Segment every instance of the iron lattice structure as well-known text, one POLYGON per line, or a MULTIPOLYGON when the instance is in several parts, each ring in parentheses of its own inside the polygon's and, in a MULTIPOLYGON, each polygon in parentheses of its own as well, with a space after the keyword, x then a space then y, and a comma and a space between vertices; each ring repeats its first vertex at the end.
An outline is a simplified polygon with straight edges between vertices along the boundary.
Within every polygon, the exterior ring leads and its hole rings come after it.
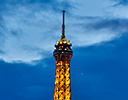
POLYGON ((63 20, 62 31, 62 35, 60 41, 55 44, 55 49, 53 53, 56 63, 56 72, 55 79, 54 94, 54 100, 71 100, 71 91, 70 76, 70 60, 72 56, 73 52, 72 51, 72 46, 71 48, 72 44, 70 42, 65 39, 65 30, 64 19, 64 15, 65 11, 63 11, 63 20))

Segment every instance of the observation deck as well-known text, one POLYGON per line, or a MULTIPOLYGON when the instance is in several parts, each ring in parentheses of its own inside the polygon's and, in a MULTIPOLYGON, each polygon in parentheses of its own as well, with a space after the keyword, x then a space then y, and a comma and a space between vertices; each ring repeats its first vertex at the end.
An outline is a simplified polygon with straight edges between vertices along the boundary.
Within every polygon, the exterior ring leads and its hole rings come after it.
POLYGON ((60 41, 55 44, 55 46, 54 50, 53 55, 59 54, 72 55, 73 53, 72 48, 72 44, 68 41, 69 42, 65 41, 60 40, 60 41))

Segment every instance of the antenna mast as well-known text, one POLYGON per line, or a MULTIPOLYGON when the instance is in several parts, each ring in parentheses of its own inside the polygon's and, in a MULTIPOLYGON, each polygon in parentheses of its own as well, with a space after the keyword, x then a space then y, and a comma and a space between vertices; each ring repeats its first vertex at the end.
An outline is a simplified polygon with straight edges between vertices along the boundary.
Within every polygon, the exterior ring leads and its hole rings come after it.
POLYGON ((62 30, 62 34, 61 39, 64 39, 65 37, 65 23, 64 25, 65 19, 65 11, 63 9, 62 13, 63 11, 63 21, 62 30))

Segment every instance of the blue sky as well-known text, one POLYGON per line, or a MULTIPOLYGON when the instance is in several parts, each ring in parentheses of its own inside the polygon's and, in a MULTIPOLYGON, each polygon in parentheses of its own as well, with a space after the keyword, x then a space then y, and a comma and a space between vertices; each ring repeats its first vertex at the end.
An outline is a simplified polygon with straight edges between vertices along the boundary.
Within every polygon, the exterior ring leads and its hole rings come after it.
POLYGON ((128 6, 128 0, 73 0, 12 0, 0 0, 0 100, 48 100, 53 99, 54 84, 55 70, 55 61, 53 57, 54 44, 59 40, 61 35, 62 21, 62 14, 61 12, 64 8, 66 11, 66 38, 72 42, 73 46, 73 56, 71 60, 71 82, 72 100, 128 100, 128 45, 128 12, 127 14, 128 6))

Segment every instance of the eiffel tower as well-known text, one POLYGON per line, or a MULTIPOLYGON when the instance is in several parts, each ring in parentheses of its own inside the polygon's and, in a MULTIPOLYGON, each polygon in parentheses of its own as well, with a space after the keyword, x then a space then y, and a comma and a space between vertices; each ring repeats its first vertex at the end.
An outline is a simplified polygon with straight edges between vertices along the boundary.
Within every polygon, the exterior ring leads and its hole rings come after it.
POLYGON ((54 59, 55 57, 56 65, 56 71, 55 78, 54 93, 54 100, 71 100, 71 90, 70 75, 70 60, 72 56, 73 53, 71 45, 72 47, 72 44, 68 41, 66 40, 65 35, 65 26, 64 22, 65 16, 65 12, 63 9, 62 13, 63 11, 63 18, 62 33, 60 41, 55 44, 55 49, 53 53, 54 59))

